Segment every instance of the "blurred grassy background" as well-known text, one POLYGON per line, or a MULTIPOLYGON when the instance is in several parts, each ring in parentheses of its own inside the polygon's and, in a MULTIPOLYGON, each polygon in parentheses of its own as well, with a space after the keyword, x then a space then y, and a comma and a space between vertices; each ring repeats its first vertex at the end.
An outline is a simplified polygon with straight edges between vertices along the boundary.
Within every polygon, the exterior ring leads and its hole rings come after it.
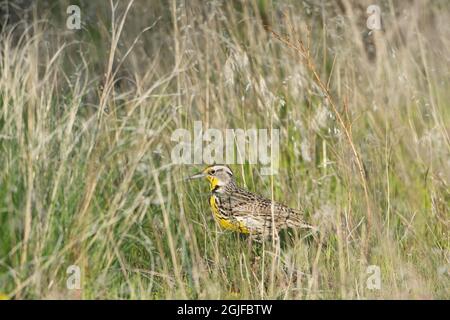
POLYGON ((126 299, 205 298, 346 299, 383 298, 450 298, 449 180, 450 176, 450 4, 445 0, 378 1, 382 15, 382 30, 370 32, 366 26, 366 8, 374 1, 291 1, 287 0, 215 1, 151 1, 109 3, 105 1, 41 1, 1 2, 0 15, 0 292, 11 298, 117 298, 126 299), (280 132, 280 171, 276 176, 262 176, 258 165, 232 166, 241 185, 295 207, 304 207, 307 219, 322 229, 317 239, 287 237, 278 256, 270 244, 250 244, 245 237, 219 230, 208 208, 208 189, 205 183, 183 181, 185 177, 199 170, 202 166, 172 165, 170 154, 175 144, 170 137, 175 128, 192 129, 194 121, 202 121, 204 128, 278 128, 280 132), (327 86, 338 111, 348 126, 351 122, 351 139, 347 138, 323 92, 299 53, 277 39, 271 29, 294 43, 308 43, 314 69, 327 86), (80 5, 82 30, 66 29, 67 8, 71 3, 80 5), (81 267, 81 290, 68 290, 66 269, 72 264, 81 267), (381 290, 367 289, 368 265, 381 267, 381 290), (361 180, 352 150, 353 144, 366 172, 361 180), (368 190, 368 201, 363 191, 364 182, 368 190), (369 207, 373 218, 369 229, 369 207))

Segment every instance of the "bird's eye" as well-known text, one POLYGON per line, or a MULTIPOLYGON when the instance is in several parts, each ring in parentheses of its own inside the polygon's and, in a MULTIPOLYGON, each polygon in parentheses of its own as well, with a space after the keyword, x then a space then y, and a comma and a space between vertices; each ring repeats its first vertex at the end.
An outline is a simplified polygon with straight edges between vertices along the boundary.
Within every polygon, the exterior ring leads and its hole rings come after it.
POLYGON ((216 171, 213 169, 212 168, 209 172, 210 175, 214 175, 216 171))

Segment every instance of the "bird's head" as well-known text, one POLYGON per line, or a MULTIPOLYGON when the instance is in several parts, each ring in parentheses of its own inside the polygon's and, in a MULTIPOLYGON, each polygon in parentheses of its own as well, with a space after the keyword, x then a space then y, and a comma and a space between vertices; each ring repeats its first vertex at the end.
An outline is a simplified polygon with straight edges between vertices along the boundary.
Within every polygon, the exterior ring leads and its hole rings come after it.
POLYGON ((233 174, 231 170, 228 166, 220 165, 212 165, 207 167, 202 171, 190 177, 190 179, 195 179, 204 177, 209 181, 210 185, 210 190, 213 191, 220 192, 221 188, 226 186, 230 184, 230 183, 234 183, 234 179, 233 174))

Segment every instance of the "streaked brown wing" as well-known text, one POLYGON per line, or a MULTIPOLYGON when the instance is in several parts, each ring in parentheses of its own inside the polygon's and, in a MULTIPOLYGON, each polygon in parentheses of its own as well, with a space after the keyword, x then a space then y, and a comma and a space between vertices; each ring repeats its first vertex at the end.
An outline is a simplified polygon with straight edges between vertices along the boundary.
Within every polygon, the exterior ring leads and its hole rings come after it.
POLYGON ((247 192, 244 194, 234 194, 230 196, 230 207, 232 214, 236 216, 253 215, 258 217, 263 220, 266 225, 271 225, 273 221, 279 227, 302 225, 302 217, 299 211, 290 208, 277 202, 273 202, 269 199, 247 192), (273 210, 272 207, 272 202, 273 204, 273 210))

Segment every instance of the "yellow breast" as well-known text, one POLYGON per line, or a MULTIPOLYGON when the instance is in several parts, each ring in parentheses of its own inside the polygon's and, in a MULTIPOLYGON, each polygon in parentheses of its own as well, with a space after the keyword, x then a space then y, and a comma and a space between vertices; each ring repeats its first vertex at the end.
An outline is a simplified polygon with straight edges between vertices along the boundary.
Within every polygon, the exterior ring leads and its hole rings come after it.
POLYGON ((210 198, 210 205, 212 209, 214 217, 221 227, 228 230, 235 231, 246 234, 250 233, 248 229, 242 222, 228 219, 222 215, 221 215, 217 205, 216 198, 213 194, 210 198))

